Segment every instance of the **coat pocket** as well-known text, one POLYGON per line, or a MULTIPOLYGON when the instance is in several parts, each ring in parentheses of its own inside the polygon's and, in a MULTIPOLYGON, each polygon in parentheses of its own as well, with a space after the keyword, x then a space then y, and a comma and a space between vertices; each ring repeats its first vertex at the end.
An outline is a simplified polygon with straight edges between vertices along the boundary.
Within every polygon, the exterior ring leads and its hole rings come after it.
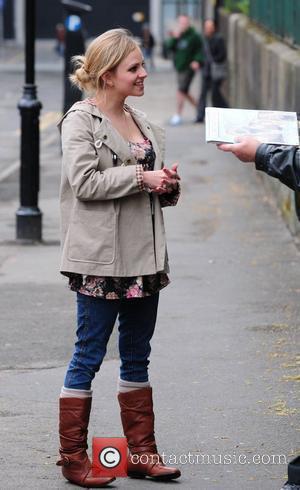
POLYGON ((116 241, 116 213, 112 210, 98 210, 95 212, 83 209, 79 209, 74 214, 70 224, 69 233, 69 237, 68 258, 70 261, 89 262, 101 264, 111 264, 115 261, 116 241))

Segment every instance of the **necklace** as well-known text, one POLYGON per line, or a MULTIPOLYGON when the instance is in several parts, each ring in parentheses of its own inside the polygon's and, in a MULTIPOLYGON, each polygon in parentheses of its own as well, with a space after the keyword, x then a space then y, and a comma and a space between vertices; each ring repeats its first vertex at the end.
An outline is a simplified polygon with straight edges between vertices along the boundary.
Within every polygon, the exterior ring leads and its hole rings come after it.
POLYGON ((111 124, 121 135, 128 143, 135 142, 131 140, 132 129, 130 132, 130 128, 132 128, 132 118, 130 112, 124 104, 123 104, 121 117, 109 116, 106 111, 101 108, 98 101, 94 98, 90 99, 91 103, 96 106, 99 110, 107 119, 111 124), (116 120, 113 122, 114 118, 116 120))
POLYGON ((116 121, 120 123, 119 130, 117 126, 116 128, 128 143, 135 142, 131 139, 135 140, 132 130, 132 119, 131 115, 128 110, 127 111, 125 107, 123 107, 121 119, 120 119, 116 121), (133 138, 132 137, 133 134, 133 138))

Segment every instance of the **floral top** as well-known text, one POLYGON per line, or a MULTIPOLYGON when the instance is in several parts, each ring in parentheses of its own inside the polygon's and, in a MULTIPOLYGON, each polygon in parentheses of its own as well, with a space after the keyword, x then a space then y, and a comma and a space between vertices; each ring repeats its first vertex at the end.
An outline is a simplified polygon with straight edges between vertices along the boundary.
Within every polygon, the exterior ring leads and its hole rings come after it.
MULTIPOLYGON (((104 277, 76 274, 72 274, 69 279, 69 285, 70 289, 89 296, 98 297, 105 299, 125 299, 146 297, 156 293, 170 283, 167 273, 161 272, 155 273, 157 274, 129 277, 104 277)), ((141 166, 143 170, 150 171, 154 169, 154 164, 156 156, 150 140, 145 137, 143 142, 137 143, 129 142, 129 146, 132 153, 136 159, 137 167, 141 166)), ((152 196, 150 192, 149 198, 152 202, 152 196)))

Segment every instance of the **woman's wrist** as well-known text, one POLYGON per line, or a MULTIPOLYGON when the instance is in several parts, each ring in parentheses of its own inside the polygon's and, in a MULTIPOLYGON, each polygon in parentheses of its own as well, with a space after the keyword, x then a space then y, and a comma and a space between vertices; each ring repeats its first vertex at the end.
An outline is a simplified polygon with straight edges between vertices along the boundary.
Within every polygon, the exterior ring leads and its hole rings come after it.
POLYGON ((147 171, 143 170, 143 179, 144 185, 150 187, 148 180, 149 172, 150 171, 147 171))
POLYGON ((137 164, 136 167, 136 178, 138 187, 141 192, 145 190, 144 175, 144 173, 143 168, 141 164, 137 164))

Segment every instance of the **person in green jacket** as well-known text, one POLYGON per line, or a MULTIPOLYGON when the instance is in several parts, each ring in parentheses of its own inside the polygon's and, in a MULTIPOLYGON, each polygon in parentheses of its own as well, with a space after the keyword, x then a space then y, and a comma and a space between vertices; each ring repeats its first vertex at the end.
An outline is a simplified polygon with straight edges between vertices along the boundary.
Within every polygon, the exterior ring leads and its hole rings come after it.
POLYGON ((189 89, 195 73, 200 67, 203 60, 202 45, 202 40, 200 36, 191 25, 189 17, 186 15, 180 15, 178 18, 178 26, 177 30, 171 33, 171 37, 166 42, 166 48, 173 53, 174 66, 177 73, 177 82, 178 86, 177 91, 177 111, 170 120, 170 125, 177 125, 182 123, 182 113, 185 100, 187 100, 195 107, 197 107, 197 102, 189 92, 189 89))

